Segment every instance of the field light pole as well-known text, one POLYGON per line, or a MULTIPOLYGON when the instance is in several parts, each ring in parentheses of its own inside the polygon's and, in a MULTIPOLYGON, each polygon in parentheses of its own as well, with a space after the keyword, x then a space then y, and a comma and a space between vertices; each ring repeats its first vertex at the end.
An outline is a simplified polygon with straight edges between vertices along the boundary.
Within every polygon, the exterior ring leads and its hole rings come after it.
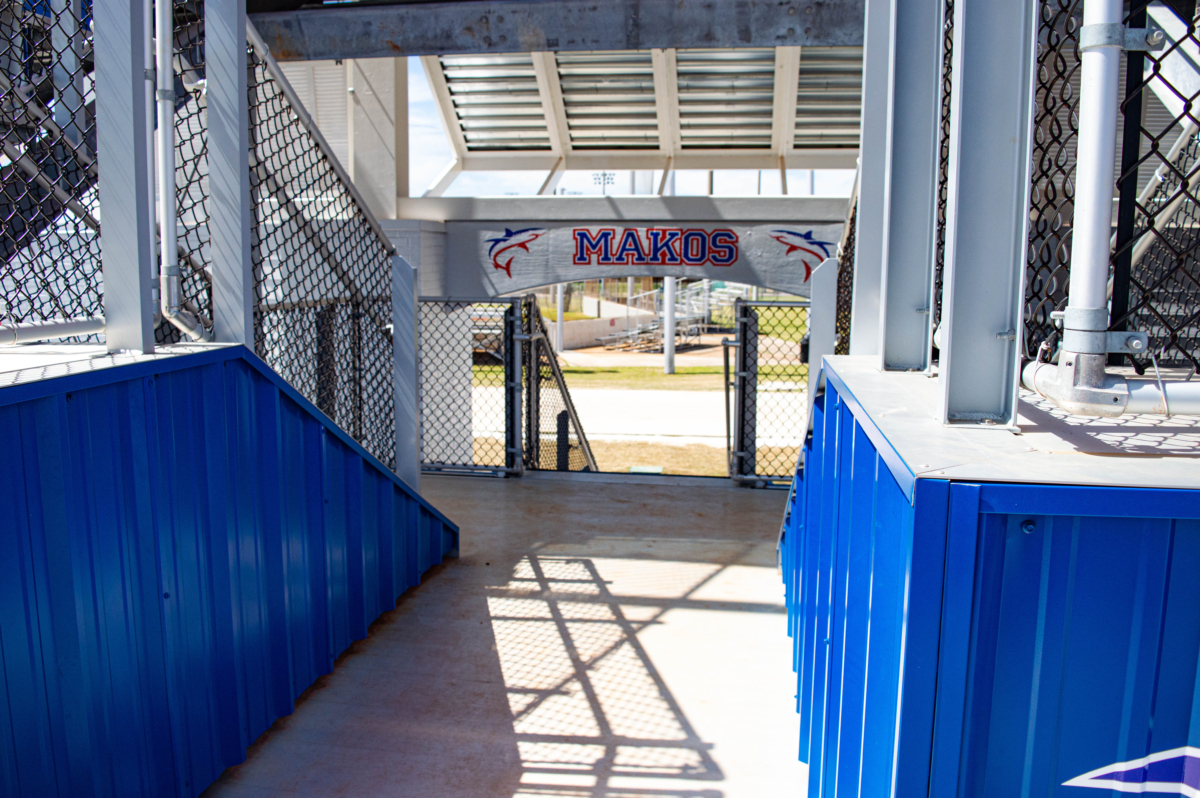
POLYGON ((664 277, 664 315, 663 338, 664 362, 664 374, 670 375, 675 373, 675 300, 676 278, 672 277, 664 277))
POLYGON ((556 286, 556 336, 557 350, 560 354, 564 349, 564 343, 563 339, 564 331, 564 284, 561 283, 556 286))

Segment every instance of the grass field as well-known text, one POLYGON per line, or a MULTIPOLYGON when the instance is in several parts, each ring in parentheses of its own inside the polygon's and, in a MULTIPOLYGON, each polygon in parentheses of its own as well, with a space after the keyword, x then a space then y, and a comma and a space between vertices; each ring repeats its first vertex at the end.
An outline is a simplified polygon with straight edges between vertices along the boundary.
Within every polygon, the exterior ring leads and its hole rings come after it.
MULTIPOLYGON (((595 319, 595 316, 590 316, 581 312, 566 310, 564 313, 564 322, 571 321, 595 319)), ((557 311, 555 307, 541 307, 542 314, 548 322, 557 322, 557 311)))
MULTIPOLYGON (((590 445, 600 471, 612 473, 627 473, 635 466, 662 467, 664 475, 703 476, 728 476, 724 449, 700 444, 676 445, 630 441, 591 441, 590 445)), ((503 442, 498 439, 478 437, 474 443, 476 465, 503 465, 503 442)), ((787 468, 781 469, 789 473, 799 453, 799 447, 772 447, 762 446, 757 450, 761 463, 788 463, 787 468)))
MULTIPOLYGON (((665 375, 660 368, 646 367, 562 367, 568 390, 581 389, 671 390, 722 391, 723 369, 719 367, 679 367, 675 375, 665 375)), ((802 383, 807 382, 807 365, 788 366, 759 366, 759 380, 784 380, 802 383)), ((504 383, 503 366, 476 365, 473 372, 473 385, 478 386, 500 386, 504 383)))

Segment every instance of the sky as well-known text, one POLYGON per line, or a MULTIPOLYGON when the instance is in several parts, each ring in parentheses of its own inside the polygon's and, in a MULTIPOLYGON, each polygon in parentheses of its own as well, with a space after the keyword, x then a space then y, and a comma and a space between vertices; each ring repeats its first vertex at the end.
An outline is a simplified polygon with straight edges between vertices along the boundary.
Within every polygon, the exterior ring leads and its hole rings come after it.
MULTIPOLYGON (((410 56, 408 63, 410 196, 421 196, 453 160, 453 152, 438 114, 435 102, 419 58, 410 56)), ((545 171, 507 171, 503 172, 462 172, 451 185, 444 196, 505 196, 536 195, 547 175, 545 171)), ((556 193, 568 195, 620 195, 656 193, 662 172, 617 170, 608 172, 612 184, 601 187, 599 173, 591 171, 567 171, 559 182, 556 193)), ((777 170, 718 170, 714 176, 714 196, 781 196, 781 180, 777 170)), ((854 182, 854 169, 826 169, 822 170, 787 170, 789 195, 849 196, 854 182)), ((675 195, 699 196, 708 194, 708 171, 682 170, 674 174, 675 195)))

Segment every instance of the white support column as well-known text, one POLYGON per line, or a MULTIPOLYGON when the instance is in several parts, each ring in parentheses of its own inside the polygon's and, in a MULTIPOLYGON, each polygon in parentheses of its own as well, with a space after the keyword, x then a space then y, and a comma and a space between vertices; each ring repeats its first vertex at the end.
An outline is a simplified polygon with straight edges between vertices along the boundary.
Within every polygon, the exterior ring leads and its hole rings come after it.
POLYGON ((676 278, 668 276, 664 278, 664 312, 663 335, 664 361, 664 374, 670 375, 675 373, 675 306, 676 278))
POLYGON ((249 174, 249 126, 245 0, 208 0, 205 4, 205 39, 209 177, 209 208, 213 270, 213 307, 214 341, 241 343, 253 349, 255 344, 254 325, 255 287, 251 256, 251 204, 249 174))
POLYGON ((559 157, 554 166, 549 173, 538 192, 538 196, 552 195, 565 172, 565 158, 559 157))
POLYGON ((407 106, 407 58, 385 58, 381 59, 354 59, 346 62, 348 96, 348 156, 347 173, 377 220, 397 218, 397 198, 408 195, 407 106))
MULTIPOLYGON (((794 146, 801 48, 797 46, 775 47, 775 66, 772 117, 772 149, 779 157, 781 172, 785 170, 784 158, 791 153, 794 146)), ((784 187, 783 192, 786 196, 786 175, 783 175, 784 187)))
POLYGON ((1030 163, 1038 8, 1036 0, 955 0, 949 172, 942 323, 943 327, 940 369, 944 422, 1015 424, 1030 186, 1030 163))
POLYGON ((890 53, 891 67, 887 106, 888 128, 885 175, 879 340, 880 369, 888 370, 924 370, 929 366, 931 350, 930 300, 935 252, 943 28, 943 0, 898 0, 893 4, 890 53))
POLYGON ((859 174, 860 178, 850 338, 850 354, 855 355, 878 355, 881 286, 884 240, 884 218, 888 136, 888 114, 887 107, 890 66, 892 4, 898 0, 866 0, 859 174))
POLYGON ((556 287, 556 341, 557 347, 556 351, 560 353, 564 350, 564 340, 565 288, 564 284, 560 283, 556 287))
POLYGON ((430 197, 441 196, 462 170, 467 153, 467 147, 464 135, 455 110, 439 56, 421 56, 421 62, 433 95, 440 119, 450 141, 455 158, 426 191, 423 196, 430 197))
MULTIPOLYGON (((659 152, 671 158, 678 154, 680 147, 680 126, 676 51, 672 49, 652 49, 651 53, 659 145, 659 152)), ((671 169, 669 159, 667 169, 671 169)))
POLYGON ((147 118, 145 58, 148 24, 141 0, 109 1, 94 5, 94 41, 97 143, 98 161, 104 165, 99 174, 99 192, 103 200, 103 233, 101 245, 107 347, 109 351, 126 350, 153 352, 155 344, 152 287, 154 269, 151 224, 153 199, 148 157, 147 118))
POLYGON ((540 98, 547 127, 552 152, 561 158, 569 156, 572 146, 555 54, 551 52, 532 52, 531 56, 540 98))
POLYGON ((393 256, 392 261, 392 276, 395 433, 395 473, 416 491, 420 489, 420 422, 417 319, 417 272, 402 256, 393 256))

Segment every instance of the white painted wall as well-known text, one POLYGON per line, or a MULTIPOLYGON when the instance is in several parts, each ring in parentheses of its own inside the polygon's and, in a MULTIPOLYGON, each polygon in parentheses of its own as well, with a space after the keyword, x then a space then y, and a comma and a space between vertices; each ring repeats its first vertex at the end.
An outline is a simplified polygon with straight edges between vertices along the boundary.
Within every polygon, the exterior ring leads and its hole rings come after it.
POLYGON ((417 269, 419 282, 418 287, 418 296, 446 296, 444 275, 445 269, 446 232, 444 223, 418 220, 380 219, 380 225, 399 254, 417 269))

